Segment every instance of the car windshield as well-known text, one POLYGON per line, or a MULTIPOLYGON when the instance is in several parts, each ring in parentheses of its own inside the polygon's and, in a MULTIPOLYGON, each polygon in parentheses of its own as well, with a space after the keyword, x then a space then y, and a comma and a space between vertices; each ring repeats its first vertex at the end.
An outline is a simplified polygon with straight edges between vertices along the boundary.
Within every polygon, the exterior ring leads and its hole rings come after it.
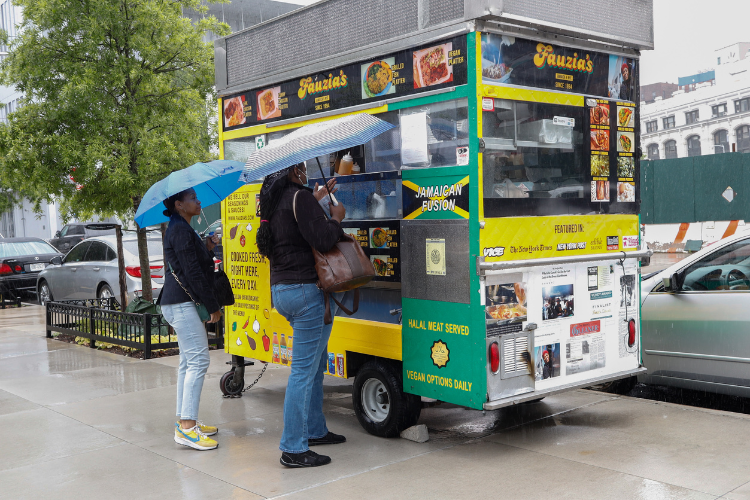
MULTIPOLYGON (((163 258, 163 252, 162 241, 159 239, 148 239, 148 251, 150 260, 159 259, 163 258)), ((137 240, 128 240, 123 242, 123 249, 134 256, 138 256, 138 244, 137 240)))
POLYGON ((0 242, 0 258, 19 257, 17 256, 33 255, 59 253, 58 251, 45 242, 37 241, 30 241, 26 242, 0 242))

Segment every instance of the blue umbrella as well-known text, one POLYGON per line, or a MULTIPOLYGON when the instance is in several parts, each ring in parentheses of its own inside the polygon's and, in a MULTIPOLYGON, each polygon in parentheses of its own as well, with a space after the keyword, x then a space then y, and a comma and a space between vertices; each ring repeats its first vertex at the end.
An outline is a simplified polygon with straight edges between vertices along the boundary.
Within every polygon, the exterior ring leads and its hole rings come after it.
POLYGON ((269 145, 252 153, 245 165, 244 171, 240 179, 245 182, 251 182, 298 163, 323 155, 332 153, 365 143, 386 131, 391 129, 395 126, 369 114, 356 114, 333 120, 306 125, 269 145))
POLYGON ((208 206, 222 201, 244 184, 239 179, 243 166, 240 161, 219 160, 206 163, 200 162, 181 170, 172 173, 168 176, 150 187, 142 199, 135 217, 135 221, 141 228, 169 221, 167 217, 163 215, 164 206, 163 201, 172 195, 190 188, 194 189, 198 198, 203 206, 208 206))

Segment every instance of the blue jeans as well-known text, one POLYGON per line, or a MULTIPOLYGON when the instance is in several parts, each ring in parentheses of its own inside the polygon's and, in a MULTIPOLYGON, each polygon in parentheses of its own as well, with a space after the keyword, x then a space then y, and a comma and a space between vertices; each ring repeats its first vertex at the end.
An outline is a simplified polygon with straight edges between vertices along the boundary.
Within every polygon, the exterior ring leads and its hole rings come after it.
POLYGON ((204 326, 199 317, 195 304, 190 302, 161 306, 162 313, 167 322, 174 328, 178 339, 180 361, 178 369, 176 414, 178 418, 184 420, 197 420, 201 393, 205 376, 210 363, 207 334, 204 326))
MULTIPOLYGON (((323 403, 323 378, 327 365, 327 345, 333 325, 324 325, 324 293, 314 284, 278 284, 271 287, 273 303, 278 312, 284 316, 293 328, 294 355, 285 396, 283 419, 284 427, 280 444, 280 451, 291 453, 302 453, 309 449, 307 440, 326 436, 328 431, 322 409, 323 403)), ((331 300, 331 313, 335 316, 336 304, 331 300)))

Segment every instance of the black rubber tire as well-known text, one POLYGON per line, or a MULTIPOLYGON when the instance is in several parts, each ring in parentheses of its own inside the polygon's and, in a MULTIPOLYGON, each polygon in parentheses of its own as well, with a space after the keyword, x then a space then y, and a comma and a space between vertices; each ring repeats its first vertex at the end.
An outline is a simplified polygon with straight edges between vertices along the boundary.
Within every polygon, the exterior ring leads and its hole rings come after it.
POLYGON ((634 376, 605 383, 601 385, 601 390, 605 392, 621 395, 625 395, 632 391, 637 383, 637 377, 634 376))
POLYGON ((353 388, 353 405, 358 420, 363 428, 369 433, 376 436, 389 438, 399 436, 400 432, 416 424, 421 412, 421 397, 403 392, 401 364, 383 359, 374 359, 361 366, 355 378, 353 388), (362 391, 364 384, 371 379, 378 379, 386 388, 389 400, 389 409, 387 417, 381 422, 374 421, 367 414, 363 406, 362 391))
POLYGON ((102 283, 99 287, 97 291, 97 298, 99 299, 103 299, 102 295, 105 290, 109 290, 109 296, 114 298, 114 294, 112 288, 106 283, 102 283))
POLYGON ((49 302, 52 302, 54 299, 50 288, 48 282, 47 284, 46 280, 41 280, 39 284, 38 293, 39 294, 37 294, 40 305, 44 306, 46 302, 42 302, 42 287, 46 285, 48 292, 49 290, 49 302))
POLYGON ((220 388, 223 394, 227 396, 234 396, 242 393, 242 391, 244 388, 244 380, 236 381, 240 383, 235 382, 234 377, 235 373, 234 370, 230 370, 223 375, 220 380, 220 388))

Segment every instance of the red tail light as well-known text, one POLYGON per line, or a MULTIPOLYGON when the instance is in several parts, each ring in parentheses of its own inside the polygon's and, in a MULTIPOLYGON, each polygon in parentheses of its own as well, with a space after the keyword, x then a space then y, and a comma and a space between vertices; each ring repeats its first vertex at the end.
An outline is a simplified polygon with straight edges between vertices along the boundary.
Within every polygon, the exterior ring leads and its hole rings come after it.
POLYGON ((16 265, 15 267, 15 271, 17 272, 21 272, 23 271, 23 267, 20 265, 16 265))
POLYGON ((7 264, 4 263, 0 265, 0 275, 11 274, 13 271, 11 267, 7 264))
POLYGON ((490 346, 489 351, 490 364, 490 368, 492 373, 497 373, 499 369, 500 359, 499 351, 499 347, 497 342, 493 342, 490 346))
POLYGON ((635 320, 631 318, 628 322, 628 343, 629 347, 631 347, 635 344, 636 340, 636 329, 635 320))
MULTIPOLYGON (((133 277, 138 278, 142 277, 141 268, 140 266, 126 266, 125 270, 127 274, 133 277)), ((152 272, 151 277, 154 278, 162 278, 164 274, 153 274, 153 271, 158 270, 162 270, 164 266, 149 266, 152 272)))

